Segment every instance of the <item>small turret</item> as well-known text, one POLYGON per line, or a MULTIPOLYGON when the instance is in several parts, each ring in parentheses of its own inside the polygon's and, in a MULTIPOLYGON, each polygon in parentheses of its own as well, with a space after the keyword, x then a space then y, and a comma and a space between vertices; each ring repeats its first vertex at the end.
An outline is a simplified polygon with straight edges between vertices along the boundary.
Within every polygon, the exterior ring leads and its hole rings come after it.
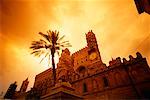
POLYGON ((123 59, 123 63, 126 64, 129 62, 124 58, 123 59))
POLYGON ((89 57, 92 61, 96 56, 94 58, 94 55, 98 55, 98 59, 96 60, 99 60, 101 64, 103 63, 101 57, 100 53, 97 42, 96 37, 92 30, 90 30, 86 35, 87 44, 88 48, 88 53, 90 57, 89 57))
POLYGON ((96 47, 97 47, 97 43, 95 35, 92 31, 93 30, 90 31, 86 34, 87 46, 91 48, 96 47))
POLYGON ((131 61, 135 60, 134 59, 132 55, 129 55, 130 62, 131 61))
POLYGON ((13 99, 13 94, 14 96, 17 86, 17 82, 16 81, 10 85, 4 97, 4 99, 13 99))
POLYGON ((29 83, 28 78, 25 80, 24 80, 21 86, 20 91, 22 93, 26 92, 27 87, 29 83))
POLYGON ((142 56, 138 51, 136 54, 138 59, 139 57, 141 60, 142 56))
POLYGON ((70 55, 70 52, 68 48, 64 48, 66 49, 62 50, 62 53, 66 53, 66 54, 70 55))
POLYGON ((112 61, 109 61, 109 66, 113 67, 111 66, 117 66, 121 64, 122 62, 121 63, 121 59, 122 58, 118 57, 115 59, 112 58, 112 61))

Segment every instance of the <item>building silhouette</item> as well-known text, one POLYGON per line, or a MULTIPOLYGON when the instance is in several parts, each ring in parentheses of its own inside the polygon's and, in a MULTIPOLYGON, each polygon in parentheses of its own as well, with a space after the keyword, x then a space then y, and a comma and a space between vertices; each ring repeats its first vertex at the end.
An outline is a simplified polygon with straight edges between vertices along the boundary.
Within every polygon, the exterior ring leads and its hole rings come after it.
MULTIPOLYGON (((23 99, 29 99, 27 100, 34 99, 48 100, 51 99, 58 99, 67 100, 65 99, 82 100, 86 99, 88 100, 95 99, 93 100, 106 99, 150 99, 149 92, 150 94, 150 69, 147 63, 146 58, 143 58, 141 54, 138 51, 136 54, 136 58, 129 54, 129 60, 124 59, 126 58, 120 59, 122 58, 118 57, 109 61, 109 66, 107 66, 102 61, 95 34, 91 31, 89 31, 86 35, 87 45, 82 49, 72 54, 70 54, 70 52, 67 48, 63 50, 56 69, 56 84, 54 87, 53 83, 52 72, 52 68, 50 68, 37 75, 36 74, 34 85, 32 89, 26 92, 24 90, 25 94, 21 96, 25 98, 23 99)), ((24 84, 27 82, 23 82, 24 84)), ((21 90, 23 89, 21 86, 21 90)), ((17 97, 15 98, 19 98, 19 96, 17 97)))
POLYGON ((25 80, 24 80, 22 84, 19 92, 23 93, 26 92, 28 84, 29 84, 28 78, 25 80))
POLYGON ((149 15, 150 13, 150 0, 134 0, 136 5, 136 9, 137 8, 139 14, 143 13, 144 12, 148 13, 149 15))
POLYGON ((14 97, 14 96, 17 86, 16 82, 15 82, 11 84, 10 85, 4 97, 4 99, 13 99, 14 97))
POLYGON ((16 82, 10 85, 4 97, 4 99, 21 99, 22 100, 26 98, 27 94, 26 89, 27 91, 27 87, 29 83, 28 78, 25 80, 24 80, 19 91, 16 91, 17 86, 16 83, 16 82))

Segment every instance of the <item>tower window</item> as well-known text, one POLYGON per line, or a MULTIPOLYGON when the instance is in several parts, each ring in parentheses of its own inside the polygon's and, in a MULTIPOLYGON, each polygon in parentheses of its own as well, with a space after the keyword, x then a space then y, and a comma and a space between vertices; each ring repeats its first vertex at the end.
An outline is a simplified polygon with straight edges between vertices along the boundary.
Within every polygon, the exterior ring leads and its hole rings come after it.
POLYGON ((83 85, 83 92, 87 92, 87 86, 85 82, 83 85))
POLYGON ((80 66, 77 70, 81 75, 81 73, 85 74, 86 70, 87 69, 83 66, 80 66))
POLYGON ((91 48, 88 52, 88 54, 92 54, 91 53, 96 51, 96 49, 95 48, 91 48))
POLYGON ((109 83, 108 85, 108 79, 105 77, 103 77, 104 87, 108 87, 109 83))

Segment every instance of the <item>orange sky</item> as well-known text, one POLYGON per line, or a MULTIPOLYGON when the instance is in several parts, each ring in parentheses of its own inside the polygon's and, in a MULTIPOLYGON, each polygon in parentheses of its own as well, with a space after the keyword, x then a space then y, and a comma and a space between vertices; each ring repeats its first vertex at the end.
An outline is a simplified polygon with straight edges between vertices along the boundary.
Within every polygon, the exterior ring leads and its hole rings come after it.
POLYGON ((29 77, 30 82, 28 90, 32 87, 34 80, 35 75, 41 72, 47 68, 46 63, 39 64, 40 60, 32 55, 30 55, 29 47, 32 40, 38 40, 40 37, 37 32, 45 32, 50 29, 55 30, 59 30, 62 35, 65 34, 67 40, 69 40, 72 45, 70 49, 71 53, 72 53, 86 46, 85 33, 92 29, 96 35, 100 50, 102 58, 104 63, 108 64, 109 60, 111 60, 111 57, 115 58, 119 56, 124 57, 128 59, 128 55, 131 54, 135 56, 136 51, 140 51, 144 57, 146 57, 150 64, 150 15, 144 13, 139 15, 137 11, 133 0, 1 0, 0 3, 1 10, 0 15, 1 22, 0 25, 0 65, 0 92, 6 90, 11 82, 17 81, 18 87, 19 90, 22 81, 29 77), (145 37, 149 36, 148 38, 145 37))

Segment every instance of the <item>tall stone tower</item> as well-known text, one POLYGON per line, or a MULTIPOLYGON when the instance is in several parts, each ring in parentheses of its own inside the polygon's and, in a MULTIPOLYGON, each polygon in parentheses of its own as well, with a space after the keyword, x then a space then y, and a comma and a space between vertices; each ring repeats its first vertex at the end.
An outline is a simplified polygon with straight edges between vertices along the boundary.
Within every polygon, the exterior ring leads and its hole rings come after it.
POLYGON ((102 68, 103 66, 103 62, 102 62, 98 46, 95 34, 91 31, 93 30, 89 31, 86 35, 87 46, 81 49, 74 53, 73 53, 71 57, 72 57, 73 66, 74 70, 79 71, 84 67, 85 69, 96 68, 95 66, 101 66, 98 68, 102 68))
POLYGON ((97 42, 95 35, 92 31, 93 30, 89 31, 86 35, 87 44, 88 48, 88 52, 90 60, 92 60, 96 61, 97 60, 101 62, 102 64, 102 62, 99 50, 97 42))
POLYGON ((21 93, 26 92, 27 87, 29 83, 28 78, 25 80, 24 80, 21 86, 20 91, 21 93))
POLYGON ((16 82, 15 82, 11 84, 8 89, 4 97, 4 99, 13 99, 13 97, 16 91, 17 86, 16 82))
POLYGON ((98 45, 97 47, 97 41, 95 35, 92 31, 93 30, 90 31, 86 34, 87 46, 91 48, 95 48, 96 47, 97 49, 98 45))

